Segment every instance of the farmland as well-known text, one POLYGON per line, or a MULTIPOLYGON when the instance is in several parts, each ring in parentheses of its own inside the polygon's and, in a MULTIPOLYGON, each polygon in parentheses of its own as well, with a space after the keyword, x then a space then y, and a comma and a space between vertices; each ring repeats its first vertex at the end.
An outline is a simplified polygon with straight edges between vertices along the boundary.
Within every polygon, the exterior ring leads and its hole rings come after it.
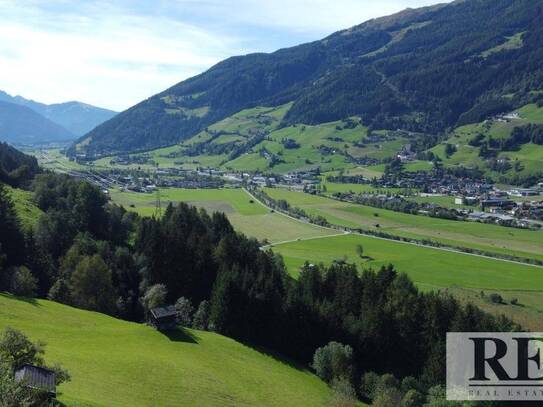
POLYGON ((46 356, 49 363, 60 362, 69 370, 73 380, 59 387, 59 400, 68 406, 80 407, 164 406, 221 406, 244 405, 279 406, 324 406, 329 396, 328 387, 314 375, 291 363, 255 350, 226 337, 214 333, 185 329, 173 332, 167 336, 145 325, 123 321, 101 314, 80 310, 49 301, 20 299, 0 293, 0 330, 9 327, 21 330, 32 339, 46 341, 46 356))
POLYGON ((491 312, 505 313, 513 317, 522 317, 523 322, 536 329, 542 329, 541 314, 543 307, 543 268, 481 257, 438 249, 418 246, 410 244, 351 234, 346 235, 286 243, 275 246, 273 250, 283 256, 287 267, 292 276, 297 276, 300 268, 305 262, 330 264, 334 261, 345 261, 356 264, 359 269, 370 268, 376 269, 384 265, 393 264, 398 271, 404 272, 423 290, 447 289, 465 299, 469 293, 472 297, 483 291, 490 293, 500 293, 507 301, 516 297, 523 308, 506 305, 496 309, 489 306, 491 312), (356 252, 357 245, 362 245, 364 252, 364 259, 360 258, 356 252))
POLYGON ((430 239, 448 245, 464 247, 499 253, 537 259, 543 259, 541 248, 543 244, 543 233, 536 231, 525 230, 480 223, 455 221, 401 213, 338 201, 325 197, 317 196, 276 188, 266 188, 265 192, 275 199, 283 199, 287 201, 293 206, 301 208, 310 214, 324 216, 330 223, 342 226, 386 232, 394 235, 419 239, 430 239))
MULTIPOLYGON (((197 207, 206 209, 209 213, 217 211, 225 213, 235 228, 249 236, 262 240, 273 242, 329 235, 330 231, 317 226, 294 221, 283 215, 271 211, 253 199, 243 189, 178 189, 172 188, 160 190, 161 202, 164 209, 169 203, 184 202, 197 207)), ((129 192, 111 191, 112 200, 128 209, 145 216, 152 216, 155 212, 156 195, 129 192)))

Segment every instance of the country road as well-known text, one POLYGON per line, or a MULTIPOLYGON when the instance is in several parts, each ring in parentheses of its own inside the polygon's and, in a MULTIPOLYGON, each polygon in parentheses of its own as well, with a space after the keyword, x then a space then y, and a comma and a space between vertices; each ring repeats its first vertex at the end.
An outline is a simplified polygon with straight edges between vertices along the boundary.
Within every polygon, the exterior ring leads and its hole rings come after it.
MULTIPOLYGON (((273 243, 262 247, 264 249, 284 244, 300 241, 312 240, 345 235, 349 234, 358 235, 370 238, 388 241, 405 244, 437 250, 452 252, 468 256, 471 256, 488 259, 527 266, 530 266, 543 269, 543 266, 518 261, 505 259, 473 253, 467 253, 453 248, 441 247, 437 247, 414 242, 410 242, 382 237, 361 233, 345 231, 344 232, 327 235, 308 238, 301 238, 292 240, 273 243)), ((253 199, 265 207, 291 219, 302 223, 311 224, 311 222, 305 222, 281 211, 270 207, 256 197, 245 188, 242 189, 253 199)), ((312 225, 317 226, 332 231, 338 231, 334 228, 313 224, 312 225)))

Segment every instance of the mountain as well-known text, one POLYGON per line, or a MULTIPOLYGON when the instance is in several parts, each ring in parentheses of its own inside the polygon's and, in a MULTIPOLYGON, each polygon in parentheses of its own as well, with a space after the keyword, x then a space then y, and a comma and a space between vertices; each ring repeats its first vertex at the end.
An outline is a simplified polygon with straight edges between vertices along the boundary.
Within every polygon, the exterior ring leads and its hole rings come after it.
POLYGON ((116 112, 75 101, 48 105, 24 98, 20 96, 12 96, 0 90, 0 101, 9 102, 28 107, 53 122, 62 126, 77 137, 81 136, 92 130, 98 125, 110 119, 117 114, 116 112))
POLYGON ((173 144, 191 137, 211 125, 241 110, 258 106, 274 107, 288 103, 293 104, 282 120, 282 125, 299 123, 316 124, 338 120, 357 115, 372 129, 400 129, 435 134, 456 125, 478 121, 489 115, 524 105, 537 97, 536 91, 543 89, 543 26, 539 23, 543 17, 543 0, 464 0, 451 3, 416 9, 409 9, 391 16, 372 20, 332 35, 322 40, 277 51, 271 54, 259 53, 229 58, 201 74, 180 83, 140 103, 99 126, 78 141, 90 155, 150 149, 173 144))
POLYGON ((22 106, 14 103, 0 102, 0 140, 15 144, 32 144, 48 142, 74 140, 74 135, 63 127, 49 120, 28 107, 22 106))

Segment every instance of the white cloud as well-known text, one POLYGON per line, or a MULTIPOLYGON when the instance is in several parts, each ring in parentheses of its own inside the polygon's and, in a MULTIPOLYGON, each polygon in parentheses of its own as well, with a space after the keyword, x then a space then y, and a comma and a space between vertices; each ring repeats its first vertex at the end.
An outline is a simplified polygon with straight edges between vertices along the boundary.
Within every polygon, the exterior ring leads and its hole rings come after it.
POLYGON ((237 0, 233 1, 207 0, 148 1, 142 0, 95 1, 43 0, 0 0, 0 89, 49 103, 77 99, 100 106, 122 110, 184 79, 199 73, 228 56, 261 50, 267 51, 324 36, 338 29, 346 28, 377 16, 389 14, 409 6, 432 4, 435 0, 383 0, 379 1, 359 0, 274 0, 266 2, 254 0, 237 0))
POLYGON ((5 19, 1 14, 3 10, 0 5, 0 36, 2 40, 0 47, 0 89, 49 103, 77 99, 101 106, 119 109, 123 109, 186 78, 198 73, 234 52, 241 52, 236 46, 237 40, 226 36, 219 37, 194 26, 162 17, 147 17, 114 13, 102 18, 97 16, 60 16, 57 24, 52 26, 49 13, 43 13, 42 18, 27 10, 23 11, 25 18, 5 19))

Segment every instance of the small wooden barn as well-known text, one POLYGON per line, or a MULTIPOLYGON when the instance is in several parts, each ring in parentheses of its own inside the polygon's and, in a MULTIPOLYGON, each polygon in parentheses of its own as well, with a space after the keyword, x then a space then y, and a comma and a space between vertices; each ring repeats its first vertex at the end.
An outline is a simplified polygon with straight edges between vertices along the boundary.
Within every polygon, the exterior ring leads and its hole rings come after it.
POLYGON ((56 398, 56 376, 55 372, 45 368, 28 364, 24 364, 15 371, 15 380, 30 388, 42 391, 50 398, 56 398))
POLYGON ((176 308, 172 305, 168 306, 155 308, 150 311, 150 322, 160 331, 172 330, 176 327, 177 323, 176 321, 177 317, 176 308))

